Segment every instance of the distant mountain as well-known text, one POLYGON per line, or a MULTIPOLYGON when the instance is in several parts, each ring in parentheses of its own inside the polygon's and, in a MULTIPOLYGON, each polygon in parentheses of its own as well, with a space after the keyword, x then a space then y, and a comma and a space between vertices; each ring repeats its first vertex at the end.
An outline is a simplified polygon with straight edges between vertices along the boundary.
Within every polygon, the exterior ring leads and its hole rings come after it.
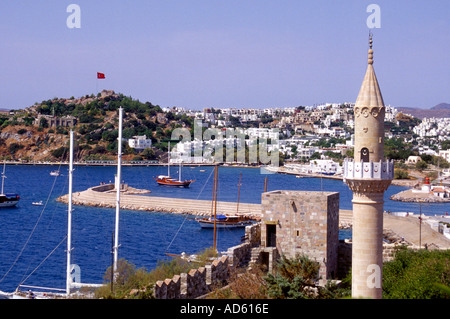
POLYGON ((448 103, 441 103, 437 105, 432 108, 432 109, 439 110, 450 110, 450 104, 448 103))
POLYGON ((400 107, 399 106, 398 111, 404 113, 409 114, 420 119, 427 118, 435 117, 436 118, 450 118, 450 104, 448 103, 441 103, 429 109, 422 109, 406 107, 400 107))

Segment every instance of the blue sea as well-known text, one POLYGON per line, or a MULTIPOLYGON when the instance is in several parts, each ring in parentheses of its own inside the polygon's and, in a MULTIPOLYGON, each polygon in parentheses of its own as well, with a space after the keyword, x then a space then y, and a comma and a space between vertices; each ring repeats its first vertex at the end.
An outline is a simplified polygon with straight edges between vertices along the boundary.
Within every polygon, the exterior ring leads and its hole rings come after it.
MULTIPOLYGON (((68 193, 68 166, 61 166, 62 176, 54 177, 48 173, 60 167, 53 165, 6 165, 5 192, 17 192, 21 198, 17 208, 0 208, 0 290, 11 292, 20 284, 60 288, 65 288, 67 216, 67 205, 56 201, 57 197, 68 193), (32 201, 44 201, 44 206, 33 206, 32 201)), ((119 256, 139 268, 153 269, 158 261, 170 258, 165 254, 195 253, 212 246, 213 230, 201 229, 192 216, 153 212, 120 210, 119 256)), ((105 271, 111 264, 111 248, 116 209, 79 206, 73 206, 72 233, 72 263, 79 265, 81 269, 81 281, 87 283, 102 283, 105 271)), ((342 181, 323 178, 296 178, 292 175, 270 174, 261 174, 258 168, 219 167, 218 199, 222 201, 237 201, 239 176, 242 172, 240 202, 259 203, 265 186, 265 178, 268 177, 268 191, 285 190, 336 191, 340 193, 340 209, 352 209, 352 193, 342 181)), ((138 167, 123 166, 122 171, 122 180, 132 187, 151 190, 151 196, 212 200, 213 167, 183 167, 182 178, 197 180, 188 188, 169 188, 157 185, 153 178, 160 174, 167 174, 167 168, 162 166, 138 167)), ((73 188, 75 193, 104 182, 114 181, 116 166, 75 166, 73 188)), ((419 212, 419 204, 391 201, 388 197, 406 188, 397 186, 391 186, 385 194, 385 210, 419 212)), ((224 251, 229 247, 239 244, 244 233, 243 229, 219 230, 217 244, 219 251, 224 251)), ((450 211, 450 204, 422 204, 422 213, 427 215, 442 214, 450 211)), ((351 238, 351 230, 340 232, 340 238, 351 238)), ((172 176, 178 173, 178 167, 171 167, 172 176)))

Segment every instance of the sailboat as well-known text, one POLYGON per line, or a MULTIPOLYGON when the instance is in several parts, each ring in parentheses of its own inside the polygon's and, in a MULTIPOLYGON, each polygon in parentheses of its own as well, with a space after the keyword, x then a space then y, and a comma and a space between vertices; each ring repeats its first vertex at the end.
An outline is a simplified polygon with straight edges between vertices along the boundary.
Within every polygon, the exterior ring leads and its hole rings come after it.
POLYGON ((0 207, 11 207, 16 206, 20 198, 18 194, 14 193, 4 193, 4 181, 6 177, 5 172, 6 161, 4 164, 2 175, 2 182, 0 198, 0 207))
MULTIPOLYGON (((103 284, 83 283, 79 282, 80 277, 79 272, 79 266, 71 263, 71 253, 73 249, 71 245, 72 233, 72 207, 73 163, 73 131, 70 131, 70 150, 69 173, 69 190, 68 213, 67 249, 66 254, 67 261, 66 266, 66 288, 64 289, 40 287, 20 284, 14 293, 8 293, 0 292, 0 293, 8 298, 15 299, 45 299, 68 298, 72 292, 72 289, 86 287, 97 288, 103 286, 103 284), (40 290, 57 291, 57 293, 49 292, 43 292, 40 290), (27 291, 21 291, 20 288, 30 289, 27 291)), ((122 115, 123 109, 119 107, 119 115, 118 160, 116 182, 116 191, 117 193, 115 227, 115 234, 113 251, 114 257, 113 274, 117 272, 118 256, 118 236, 120 204, 120 196, 121 164, 121 157, 122 147, 121 143, 122 137, 122 115)))
POLYGON ((213 229, 222 228, 241 228, 252 224, 253 222, 250 218, 243 216, 238 215, 239 203, 239 198, 241 182, 241 176, 240 174, 239 183, 238 198, 236 215, 217 215, 217 188, 218 168, 216 164, 215 168, 214 183, 213 194, 214 208, 210 217, 208 218, 200 218, 196 219, 202 228, 215 228, 213 229))
POLYGON ((195 181, 196 180, 184 180, 184 182, 181 178, 181 174, 182 166, 180 162, 179 169, 179 174, 178 179, 172 178, 170 175, 170 141, 168 144, 168 171, 167 175, 160 175, 155 179, 158 184, 159 185, 168 186, 181 187, 185 187, 185 188, 189 187, 191 183, 195 181))
POLYGON ((73 170, 73 131, 70 131, 70 150, 69 173, 69 192, 68 215, 67 246, 66 254, 67 252, 66 283, 66 288, 64 289, 41 287, 21 284, 17 287, 16 291, 11 294, 7 294, 7 297, 14 299, 45 299, 66 298, 70 296, 71 290, 72 288, 91 287, 99 287, 101 284, 88 284, 76 282, 74 280, 78 280, 79 274, 77 270, 78 266, 71 263, 71 255, 72 249, 71 244, 72 212, 72 200, 73 170), (29 289, 27 291, 22 291, 21 288, 29 289))

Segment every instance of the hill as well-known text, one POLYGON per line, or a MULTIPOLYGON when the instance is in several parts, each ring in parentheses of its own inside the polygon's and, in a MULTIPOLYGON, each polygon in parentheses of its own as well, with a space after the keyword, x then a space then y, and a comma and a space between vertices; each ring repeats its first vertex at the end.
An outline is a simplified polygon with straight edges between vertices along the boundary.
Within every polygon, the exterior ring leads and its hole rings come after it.
POLYGON ((411 115, 420 119, 427 118, 435 117, 436 118, 450 118, 450 104, 446 103, 441 103, 429 109, 422 109, 406 107, 402 107, 398 108, 398 111, 408 114, 412 114, 411 115))
POLYGON ((123 160, 143 160, 159 159, 167 149, 167 143, 173 129, 179 127, 191 127, 193 119, 183 116, 163 112, 160 107, 149 102, 143 103, 112 91, 104 90, 96 96, 92 95, 87 95, 80 98, 56 98, 38 103, 23 110, 16 111, 14 115, 6 114, 0 114, 0 159, 30 161, 58 161, 67 159, 70 124, 75 123, 73 127, 75 138, 75 160, 115 160, 117 151, 118 123, 118 107, 123 106, 125 113, 123 124, 123 139, 138 135, 146 135, 155 147, 150 151, 138 153, 124 142, 123 153, 123 160), (55 119, 64 119, 65 124, 61 126, 51 126, 55 119))

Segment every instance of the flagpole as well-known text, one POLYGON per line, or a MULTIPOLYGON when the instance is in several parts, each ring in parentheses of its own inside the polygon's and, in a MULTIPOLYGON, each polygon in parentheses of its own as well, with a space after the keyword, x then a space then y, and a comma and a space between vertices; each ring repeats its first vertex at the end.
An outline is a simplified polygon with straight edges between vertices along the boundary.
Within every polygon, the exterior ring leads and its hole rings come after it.
POLYGON ((99 93, 98 90, 98 80, 101 79, 105 79, 105 74, 103 73, 97 72, 96 90, 95 94, 97 95, 99 93))

